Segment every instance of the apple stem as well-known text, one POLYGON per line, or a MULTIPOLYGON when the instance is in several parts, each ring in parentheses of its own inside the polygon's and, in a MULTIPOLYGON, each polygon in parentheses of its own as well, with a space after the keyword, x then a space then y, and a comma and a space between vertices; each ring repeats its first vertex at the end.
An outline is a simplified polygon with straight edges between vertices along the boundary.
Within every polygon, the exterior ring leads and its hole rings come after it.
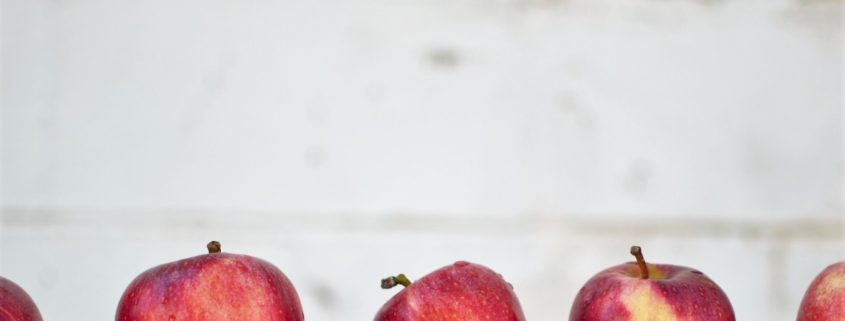
POLYGON ((221 246, 220 242, 216 241, 212 241, 207 244, 207 247, 209 254, 220 253, 221 251, 221 246))
POLYGON ((630 253, 635 256, 638 264, 641 271, 641 278, 644 279, 648 279, 649 277, 649 273, 648 268, 643 256, 642 251, 640 246, 632 246, 630 250, 630 253))
POLYGON ((385 289, 389 289, 394 287, 397 285, 401 285, 404 287, 410 286, 411 282, 404 274, 398 274, 397 276, 393 276, 385 278, 381 280, 381 288, 385 289))

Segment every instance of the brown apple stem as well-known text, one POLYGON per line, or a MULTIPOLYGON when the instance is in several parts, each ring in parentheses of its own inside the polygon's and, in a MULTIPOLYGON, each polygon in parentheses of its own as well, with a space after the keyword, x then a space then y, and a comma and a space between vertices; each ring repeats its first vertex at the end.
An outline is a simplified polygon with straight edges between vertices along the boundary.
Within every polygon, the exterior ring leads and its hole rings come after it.
POLYGON ((401 285, 404 287, 410 286, 411 282, 404 274, 398 274, 397 276, 393 276, 385 278, 381 280, 381 288, 385 289, 389 289, 394 287, 397 285, 401 285))
POLYGON ((649 273, 648 268, 643 256, 641 248, 638 246, 632 246, 630 250, 630 253, 635 256, 638 264, 641 271, 641 278, 644 279, 648 279, 649 277, 649 273))
POLYGON ((212 241, 207 244, 207 247, 209 254, 218 253, 222 252, 221 251, 221 246, 220 242, 216 241, 212 241))

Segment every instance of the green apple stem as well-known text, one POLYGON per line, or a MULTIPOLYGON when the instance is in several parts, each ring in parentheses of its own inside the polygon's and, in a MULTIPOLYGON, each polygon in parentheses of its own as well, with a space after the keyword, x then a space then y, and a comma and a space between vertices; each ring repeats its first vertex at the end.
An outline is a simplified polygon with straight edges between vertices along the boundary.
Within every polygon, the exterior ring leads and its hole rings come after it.
POLYGON ((221 246, 220 242, 216 241, 212 241, 207 244, 207 247, 209 254, 220 253, 221 251, 221 246))
POLYGON ((404 274, 398 274, 397 276, 393 276, 385 278, 381 280, 381 288, 385 289, 389 289, 394 287, 397 285, 401 285, 404 287, 410 286, 411 282, 404 274))
POLYGON ((649 277, 649 273, 648 268, 643 256, 642 252, 641 247, 637 246, 632 246, 630 250, 630 253, 635 256, 638 264, 641 271, 641 278, 644 279, 648 279, 649 277))

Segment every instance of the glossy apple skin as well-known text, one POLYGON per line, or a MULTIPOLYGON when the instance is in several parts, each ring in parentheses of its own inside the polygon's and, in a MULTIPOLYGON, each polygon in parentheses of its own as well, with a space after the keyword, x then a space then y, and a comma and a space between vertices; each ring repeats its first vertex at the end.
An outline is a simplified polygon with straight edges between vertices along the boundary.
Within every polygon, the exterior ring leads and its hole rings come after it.
POLYGON ((280 270, 266 261, 249 256, 225 253, 213 253, 194 257, 158 266, 146 271, 137 277, 126 289, 119 303, 115 321, 300 321, 304 320, 299 298, 292 284, 280 270))
POLYGON ((0 277, 0 321, 43 321, 40 313, 30 296, 18 285, 7 279, 0 277))
POLYGON ((525 321, 520 304, 510 285, 497 273, 481 265, 467 262, 455 262, 457 263, 439 269, 414 282, 392 297, 380 310, 375 317, 375 321, 525 321))
POLYGON ((634 261, 607 269, 592 277, 581 289, 577 295, 570 313, 569 321, 731 321, 735 321, 733 309, 726 295, 717 285, 701 272, 687 267, 661 264, 649 264, 648 268, 651 275, 650 279, 642 279, 639 267, 634 261))
POLYGON ((812 282, 805 294, 799 309, 797 321, 845 321, 845 262, 839 262, 829 266, 820 273, 812 282))

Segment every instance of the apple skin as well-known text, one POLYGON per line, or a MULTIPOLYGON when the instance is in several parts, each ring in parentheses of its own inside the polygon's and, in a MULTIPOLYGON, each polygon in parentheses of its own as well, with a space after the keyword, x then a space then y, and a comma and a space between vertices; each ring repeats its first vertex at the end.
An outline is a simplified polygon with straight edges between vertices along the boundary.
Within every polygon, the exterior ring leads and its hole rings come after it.
POLYGON ((476 320, 493 321, 525 321, 521 307, 511 285, 504 280, 501 275, 482 265, 460 261, 439 269, 412 283, 391 298, 380 310, 375 317, 374 321, 472 321, 476 320))
POLYGON ((735 321, 733 309, 726 295, 717 285, 701 272, 687 267, 664 264, 648 264, 650 278, 642 280, 640 267, 635 261, 609 268, 592 277, 580 290, 573 304, 569 320, 574 321, 727 321, 735 321))
POLYGON ((147 270, 134 279, 125 291, 119 303, 115 321, 302 321, 304 318, 299 298, 292 284, 280 270, 271 264, 261 259, 244 255, 224 253, 210 253, 161 265, 147 270))
POLYGON ((29 295, 23 289, 13 282, 7 279, 0 277, 0 321, 42 321, 41 315, 37 307, 29 295))
POLYGON ((798 312, 797 321, 845 321, 845 262, 839 262, 829 266, 825 269, 813 280, 805 294, 798 312))

